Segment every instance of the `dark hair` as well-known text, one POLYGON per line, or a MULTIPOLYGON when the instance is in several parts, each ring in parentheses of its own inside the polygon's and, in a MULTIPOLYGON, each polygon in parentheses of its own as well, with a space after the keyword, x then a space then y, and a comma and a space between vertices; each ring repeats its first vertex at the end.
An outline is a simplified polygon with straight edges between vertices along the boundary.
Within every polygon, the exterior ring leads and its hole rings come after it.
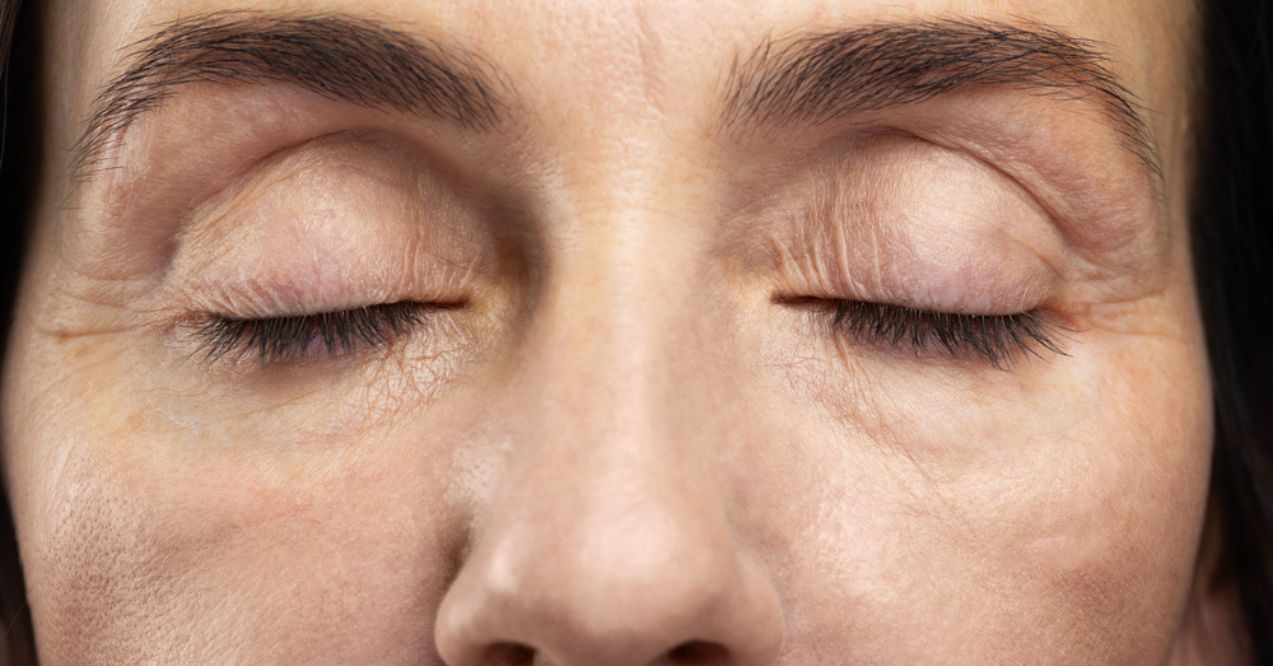
MULTIPOLYGON (((1201 0, 1203 26, 1195 140, 1196 173, 1191 201, 1191 240, 1214 388, 1216 433, 1210 499, 1222 544, 1215 579, 1201 584, 1235 588, 1256 664, 1273 665, 1273 333, 1273 145, 1273 14, 1266 0, 1201 0)), ((34 184, 41 162, 36 3, 0 0, 0 63, 8 62, 2 76, 4 122, 0 158, 0 200, 5 214, 0 224, 0 343, 1 359, 19 277, 34 184)), ((6 492, 0 498, 0 663, 35 664, 33 632, 25 597, 14 529, 6 492)))
MULTIPOLYGON (((0 0, 0 105, 0 189, 0 292, 0 370, 2 374, 29 221, 32 192, 41 162, 39 98, 37 83, 37 30, 34 15, 37 3, 18 0, 0 0)), ((26 600, 13 519, 10 511, 2 459, 0 459, 0 664, 23 665, 37 663, 30 610, 26 600)), ((4 445, 0 429, 0 448, 4 445)))
POLYGON ((1214 584, 1235 586, 1250 637, 1255 664, 1273 664, 1273 230, 1273 14, 1266 0, 1202 0, 1204 27, 1199 107, 1202 115, 1195 138, 1196 174, 1191 204, 1191 240, 1214 389, 1216 427, 1211 496, 1221 536, 1221 559, 1214 584))

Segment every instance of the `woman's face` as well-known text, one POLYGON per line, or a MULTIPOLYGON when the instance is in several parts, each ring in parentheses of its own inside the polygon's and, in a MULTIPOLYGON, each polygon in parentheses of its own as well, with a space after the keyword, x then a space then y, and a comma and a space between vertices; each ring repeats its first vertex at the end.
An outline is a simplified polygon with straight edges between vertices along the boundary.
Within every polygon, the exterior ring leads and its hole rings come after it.
POLYGON ((1179 638, 1203 522, 1210 454, 1209 388, 1185 230, 1191 9, 1183 1, 505 2, 124 0, 49 4, 44 23, 45 166, 4 377, 4 462, 41 654, 50 663, 135 662, 228 663, 679 664, 1148 663, 1166 660, 1179 638))

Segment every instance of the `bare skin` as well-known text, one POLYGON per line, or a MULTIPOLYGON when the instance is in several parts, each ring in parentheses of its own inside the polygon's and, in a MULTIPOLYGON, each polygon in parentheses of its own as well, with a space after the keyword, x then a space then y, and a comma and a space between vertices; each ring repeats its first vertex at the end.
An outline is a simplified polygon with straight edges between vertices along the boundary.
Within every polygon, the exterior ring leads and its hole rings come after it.
POLYGON ((1237 658, 1225 604, 1198 587, 1211 445, 1208 375, 1186 234, 1192 12, 1186 2, 675 2, 467 3, 125 1, 50 4, 45 24, 46 168, 3 384, 4 462, 42 660, 48 663, 296 663, 599 664, 1226 663, 1237 658), (136 62, 140 38, 222 8, 260 10, 205 20, 278 28, 299 15, 380 27, 457 55, 489 87, 490 117, 460 123, 412 98, 396 107, 272 78, 181 82, 85 155, 81 139, 107 85, 136 62), (776 54, 808 37, 883 26, 1004 26, 1061 31, 1109 57, 1101 64, 1144 119, 1143 135, 1096 90, 1038 89, 1037 82, 984 81, 897 103, 853 106, 833 118, 776 122, 729 107, 740 65, 768 38, 776 54), (377 306, 369 335, 342 342, 318 314, 377 306), (896 313, 930 313, 913 326, 999 326, 976 341, 941 345, 935 328, 906 329, 896 313), (305 317, 277 347, 259 346, 265 320, 305 317), (1038 326, 1017 345, 1001 337, 1010 326, 1038 326), (903 336, 873 335, 865 321, 890 322, 903 336))

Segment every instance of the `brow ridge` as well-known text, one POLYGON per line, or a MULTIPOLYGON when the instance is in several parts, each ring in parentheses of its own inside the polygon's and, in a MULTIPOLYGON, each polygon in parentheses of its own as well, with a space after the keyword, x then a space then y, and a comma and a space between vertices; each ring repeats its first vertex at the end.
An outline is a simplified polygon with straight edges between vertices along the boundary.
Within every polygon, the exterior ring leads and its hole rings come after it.
POLYGON ((239 84, 293 84, 327 99, 434 116, 470 129, 490 129, 500 121, 503 102, 496 92, 500 79, 490 66, 468 51, 435 40, 413 37, 371 19, 334 14, 277 15, 248 10, 226 10, 175 20, 129 46, 126 70, 106 84, 95 99, 84 130, 73 149, 72 172, 85 178, 99 166, 102 158, 137 118, 158 107, 182 87, 198 83, 239 84))
POLYGON ((1147 110, 1113 72, 1101 44, 1044 25, 947 19, 863 25, 844 30, 803 35, 787 40, 765 39, 746 59, 736 57, 724 85, 724 125, 735 130, 764 125, 820 124, 864 112, 917 103, 973 86, 1013 87, 1097 104, 1122 141, 1151 172, 1161 177, 1158 152, 1145 116, 1147 110))

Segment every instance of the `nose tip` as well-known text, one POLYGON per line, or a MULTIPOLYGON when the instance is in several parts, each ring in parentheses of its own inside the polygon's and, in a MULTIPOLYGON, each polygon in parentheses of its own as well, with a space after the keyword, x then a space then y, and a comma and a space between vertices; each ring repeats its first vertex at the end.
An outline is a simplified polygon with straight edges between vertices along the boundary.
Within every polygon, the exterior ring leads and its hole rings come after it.
POLYGON ((689 516, 652 512, 647 508, 626 516, 587 516, 566 527, 555 526, 551 519, 537 524, 519 521, 475 549, 443 601, 434 633, 438 651, 449 666, 501 666, 523 664, 643 666, 650 664, 714 665, 755 665, 773 663, 781 643, 782 625, 776 594, 761 566, 734 549, 727 531, 689 516))

